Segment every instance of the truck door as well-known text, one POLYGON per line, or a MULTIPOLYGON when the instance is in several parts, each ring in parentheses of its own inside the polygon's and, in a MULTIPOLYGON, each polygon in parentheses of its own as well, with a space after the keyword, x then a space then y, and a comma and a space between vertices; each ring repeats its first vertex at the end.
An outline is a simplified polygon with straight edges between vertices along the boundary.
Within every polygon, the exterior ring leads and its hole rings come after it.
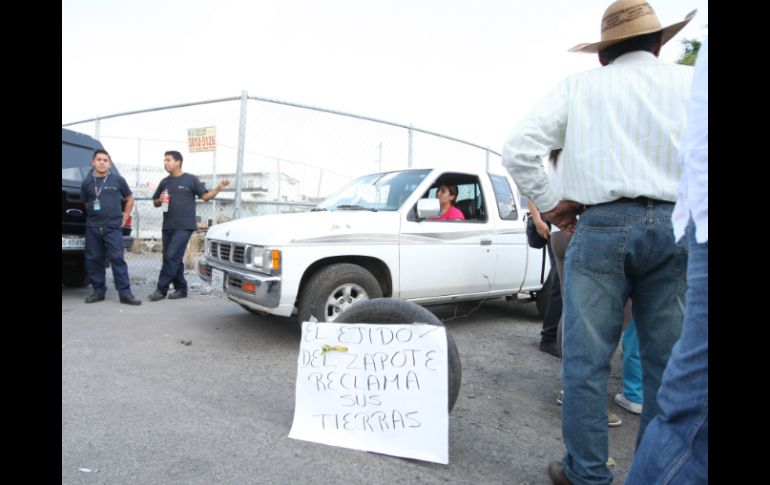
POLYGON ((400 238, 400 298, 409 299, 440 297, 455 295, 482 297, 490 291, 495 259, 494 248, 492 244, 492 224, 486 214, 486 205, 478 178, 474 175, 444 173, 423 197, 435 198, 438 185, 447 180, 459 187, 455 206, 462 211, 465 217, 465 221, 452 221, 416 220, 416 211, 413 207, 402 222, 400 238))
MULTIPOLYGON (((522 211, 516 207, 516 197, 508 177, 490 173, 489 175, 495 195, 495 204, 491 204, 493 213, 490 214, 490 218, 495 221, 496 229, 494 237, 494 243, 496 250, 496 258, 493 291, 503 294, 510 294, 512 289, 515 293, 523 285, 528 269, 527 253, 528 249, 522 211)), ((537 267, 538 275, 541 268, 537 267)))

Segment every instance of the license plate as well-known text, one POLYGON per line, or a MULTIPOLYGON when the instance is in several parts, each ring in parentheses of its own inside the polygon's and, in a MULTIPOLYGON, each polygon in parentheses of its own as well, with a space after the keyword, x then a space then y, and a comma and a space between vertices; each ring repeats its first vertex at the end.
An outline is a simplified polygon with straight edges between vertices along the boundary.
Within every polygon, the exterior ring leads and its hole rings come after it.
POLYGON ((224 291, 224 271, 212 268, 212 272, 211 283, 212 289, 216 291, 224 291))
POLYGON ((62 249, 85 249, 85 236, 80 236, 62 235, 62 249))

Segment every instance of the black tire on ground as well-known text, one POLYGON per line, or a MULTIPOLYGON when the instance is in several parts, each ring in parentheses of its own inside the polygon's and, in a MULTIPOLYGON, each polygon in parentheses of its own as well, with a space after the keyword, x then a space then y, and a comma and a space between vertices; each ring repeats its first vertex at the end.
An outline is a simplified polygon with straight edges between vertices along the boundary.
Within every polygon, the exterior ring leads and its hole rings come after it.
POLYGON ((376 278, 366 269, 358 265, 347 263, 340 263, 325 267, 312 276, 303 287, 298 307, 298 318, 300 322, 308 321, 311 315, 321 322, 335 321, 342 312, 366 300, 382 297, 383 293, 380 285, 376 278))
POLYGON ((552 273, 549 272, 549 274, 543 285, 541 289, 537 292, 535 297, 537 310, 540 318, 544 319, 546 312, 550 295, 550 291, 552 282, 552 273))
POLYGON ((87 286, 90 282, 90 278, 86 270, 84 260, 81 256, 80 258, 70 258, 62 261, 62 282, 65 286, 72 287, 82 287, 87 286))
MULTIPOLYGON (((335 320, 336 323, 394 323, 424 323, 437 326, 444 326, 443 322, 428 310, 414 303, 408 301, 389 298, 379 298, 361 302, 348 309, 335 320)), ((459 353, 453 339, 447 329, 448 391, 448 411, 452 410, 458 397, 461 384, 462 371, 459 353)))

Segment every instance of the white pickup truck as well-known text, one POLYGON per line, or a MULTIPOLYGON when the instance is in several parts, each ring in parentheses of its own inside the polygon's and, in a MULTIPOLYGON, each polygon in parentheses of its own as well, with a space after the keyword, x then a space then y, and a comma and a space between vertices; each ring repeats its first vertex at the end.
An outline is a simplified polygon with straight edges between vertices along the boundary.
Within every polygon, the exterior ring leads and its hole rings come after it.
POLYGON ((252 313, 291 316, 296 312, 301 322, 313 315, 320 321, 333 321, 348 307, 366 299, 386 297, 408 300, 423 305, 516 296, 522 292, 538 302, 538 312, 544 314, 549 282, 541 283, 541 274, 548 275, 548 263, 541 250, 532 249, 527 245, 524 212, 519 205, 517 189, 507 174, 441 167, 412 169, 372 174, 357 178, 308 212, 267 215, 244 218, 213 226, 207 232, 204 253, 197 263, 200 278, 252 313), (437 187, 442 184, 456 184, 459 189, 456 205, 464 214, 465 221, 437 221, 426 218, 438 213, 437 187))

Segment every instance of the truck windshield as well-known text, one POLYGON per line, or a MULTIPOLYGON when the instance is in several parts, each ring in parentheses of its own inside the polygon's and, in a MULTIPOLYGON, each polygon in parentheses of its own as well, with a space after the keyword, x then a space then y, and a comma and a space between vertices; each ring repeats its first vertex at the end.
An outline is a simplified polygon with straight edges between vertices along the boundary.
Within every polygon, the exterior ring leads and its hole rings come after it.
POLYGON ((394 172, 380 173, 363 176, 353 180, 347 185, 327 198, 317 206, 316 210, 363 210, 386 211, 397 211, 416 188, 428 174, 431 170, 410 170, 394 172))

